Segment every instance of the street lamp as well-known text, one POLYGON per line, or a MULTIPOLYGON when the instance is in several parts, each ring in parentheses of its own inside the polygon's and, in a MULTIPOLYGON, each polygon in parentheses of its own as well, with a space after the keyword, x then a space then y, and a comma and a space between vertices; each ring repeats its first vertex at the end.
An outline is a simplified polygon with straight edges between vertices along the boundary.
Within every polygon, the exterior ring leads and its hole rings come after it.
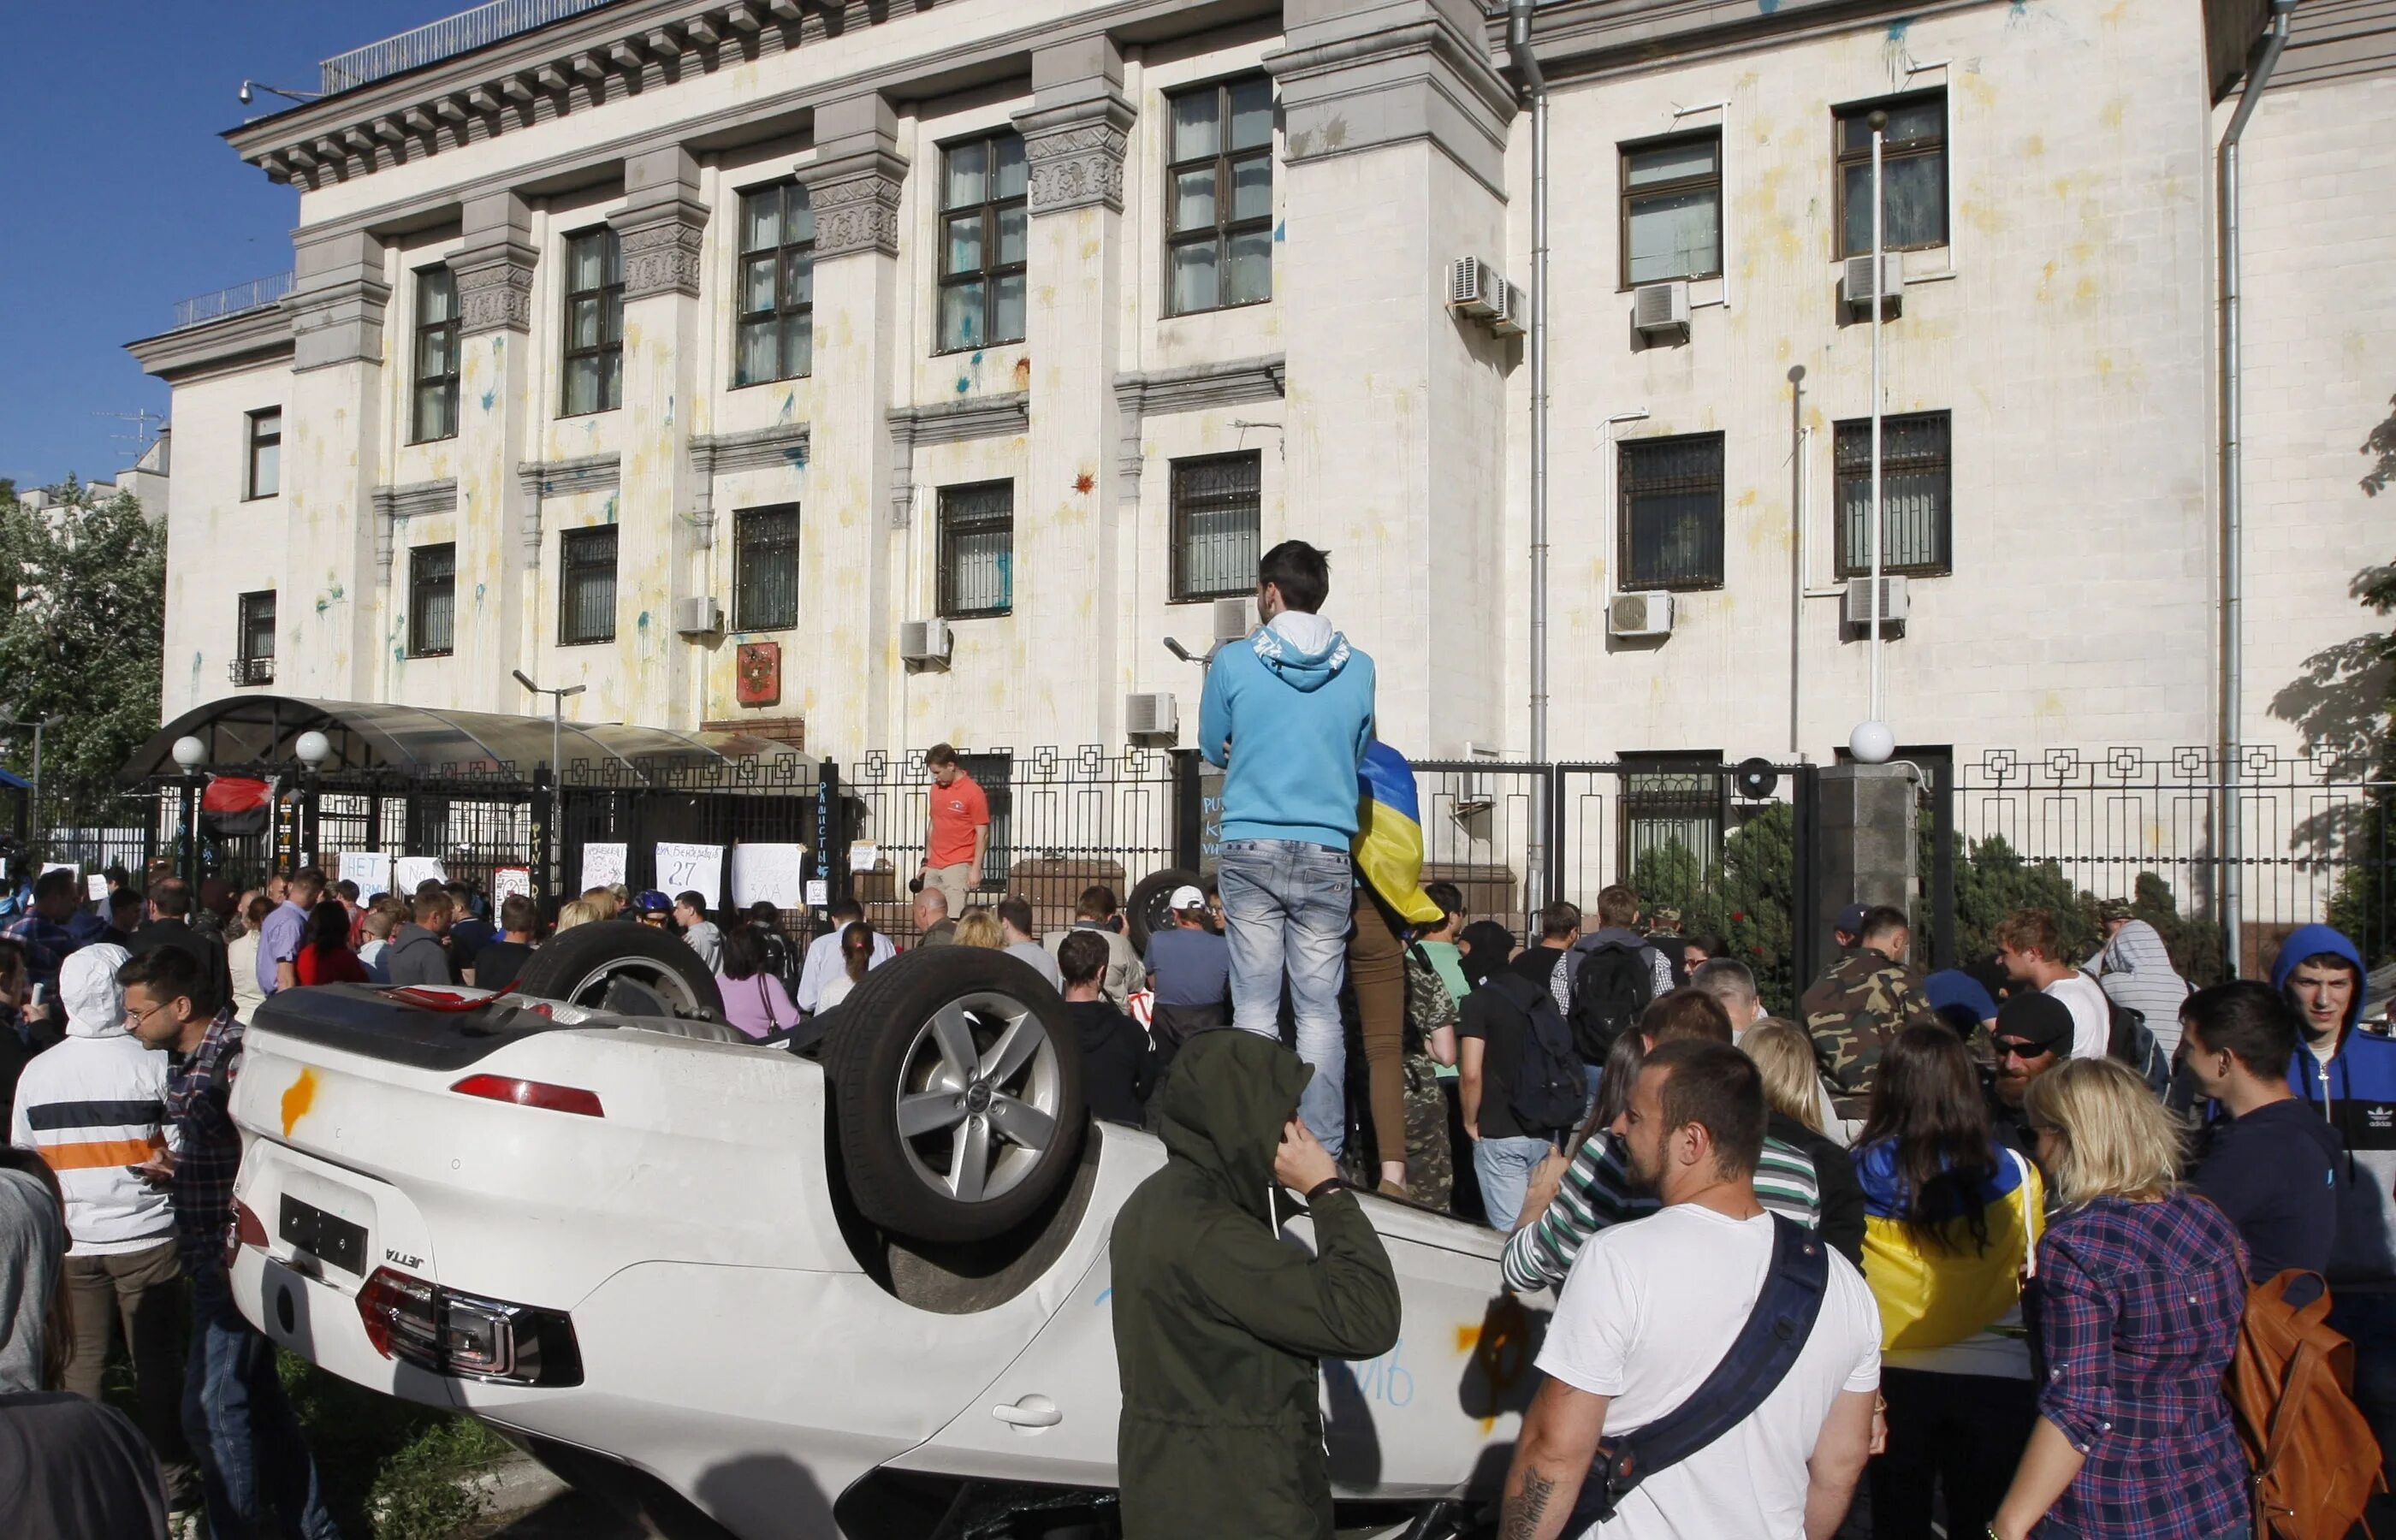
POLYGON ((178 738, 172 746, 172 758, 184 774, 181 791, 182 808, 179 869, 185 882, 196 892, 199 884, 201 865, 199 851, 199 801, 200 769, 207 755, 206 744, 195 736, 187 735, 178 738))
POLYGON ((1883 467, 1884 390, 1883 321, 1885 312, 1886 268, 1883 166, 1887 113, 1875 110, 1867 119, 1871 134, 1872 282, 1871 353, 1869 697, 1867 719, 1854 729, 1849 743, 1851 756, 1859 763, 1883 764, 1893 756, 1896 739, 1884 716, 1882 642, 1884 626, 1884 535, 1883 467))
POLYGON ((550 766, 554 783, 562 777, 561 748, 562 738, 562 710, 564 698, 584 693, 587 686, 580 684, 570 686, 546 689, 539 685, 521 670, 512 670, 514 679, 532 695, 552 697, 552 750, 550 766))
POLYGON ((47 847, 44 805, 41 791, 43 766, 43 736, 46 730, 62 724, 63 714, 54 714, 45 719, 32 720, 0 716, 0 726, 31 727, 33 734, 33 754, 31 795, 33 802, 32 837, 37 851, 47 853, 47 847))

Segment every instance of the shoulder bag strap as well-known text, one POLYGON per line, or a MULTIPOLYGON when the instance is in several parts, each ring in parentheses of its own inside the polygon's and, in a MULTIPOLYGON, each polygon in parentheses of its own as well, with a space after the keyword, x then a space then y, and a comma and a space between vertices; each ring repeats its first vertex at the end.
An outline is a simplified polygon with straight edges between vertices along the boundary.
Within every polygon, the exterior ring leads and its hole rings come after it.
POLYGON ((1604 1441, 1575 1511, 1575 1520, 1612 1518, 1619 1500, 1647 1477, 1697 1454, 1753 1414, 1781 1383, 1798 1361, 1816 1323, 1828 1288, 1828 1248, 1812 1231, 1775 1213, 1773 1255, 1754 1308, 1725 1356, 1687 1401, 1670 1413, 1618 1440, 1604 1441))
POLYGON ((780 1030, 780 1025, 771 999, 771 992, 767 986, 765 971, 761 970, 756 976, 757 988, 765 1016, 768 1033, 780 1030))

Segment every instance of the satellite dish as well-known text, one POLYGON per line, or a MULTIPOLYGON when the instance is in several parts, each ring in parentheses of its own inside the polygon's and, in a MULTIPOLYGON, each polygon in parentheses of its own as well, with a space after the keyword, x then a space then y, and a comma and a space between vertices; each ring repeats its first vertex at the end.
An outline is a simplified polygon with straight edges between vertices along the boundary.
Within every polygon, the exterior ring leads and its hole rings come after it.
POLYGON ((1780 773, 1768 760, 1759 756, 1740 761, 1734 770, 1734 782, 1739 795, 1746 800, 1760 801, 1770 798, 1777 789, 1780 773))

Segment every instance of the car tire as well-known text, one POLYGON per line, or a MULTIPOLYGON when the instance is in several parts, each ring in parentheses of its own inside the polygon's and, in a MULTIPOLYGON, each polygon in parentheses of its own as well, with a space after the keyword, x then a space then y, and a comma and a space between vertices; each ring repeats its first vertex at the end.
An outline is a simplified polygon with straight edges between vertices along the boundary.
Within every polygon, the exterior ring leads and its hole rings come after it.
POLYGON ((1199 873, 1178 868, 1157 870, 1135 886, 1125 909, 1130 941, 1136 952, 1145 958, 1151 935, 1173 927, 1167 903, 1174 890, 1183 885, 1204 887, 1199 873))
POLYGON ((823 1056, 837 1143, 851 1199, 866 1220, 890 1232, 931 1242, 974 1241, 1003 1235, 1031 1217, 1072 1175, 1087 1128, 1077 1031, 1059 994, 1028 963, 991 949, 948 946, 909 951, 870 972, 843 1003, 825 1039, 823 1056))
POLYGON ((639 923, 593 921, 560 933, 535 949, 514 983, 513 993, 632 1015, 699 1015, 720 1020, 723 1006, 717 982, 689 946, 677 937, 639 923))

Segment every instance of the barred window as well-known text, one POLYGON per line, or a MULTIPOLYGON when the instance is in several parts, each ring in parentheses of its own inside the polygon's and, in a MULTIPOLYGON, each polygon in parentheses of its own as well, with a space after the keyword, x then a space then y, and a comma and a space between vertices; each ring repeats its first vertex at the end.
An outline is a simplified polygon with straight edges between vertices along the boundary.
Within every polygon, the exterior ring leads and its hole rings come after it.
POLYGON ((812 274, 816 228, 806 188, 792 182, 744 192, 741 197, 741 244, 737 353, 734 384, 739 387, 808 376, 812 369, 812 274))
POLYGON ((238 600, 236 646, 231 679, 237 684, 272 684, 275 653, 276 595, 273 590, 243 593, 238 600))
POLYGON ((1948 244, 1947 118, 1945 92, 1933 92, 1841 108, 1837 113, 1838 227, 1842 233, 1842 256, 1869 255, 1871 250, 1871 133, 1868 119, 1875 110, 1888 113, 1883 146, 1884 244, 1890 250, 1924 249, 1948 244))
POLYGON ((1011 610, 1013 510, 1011 480, 940 488, 938 495, 938 605, 942 617, 964 618, 1005 615, 1011 610))
POLYGON ((616 635, 618 530, 613 524, 565 532, 561 536, 560 613, 559 643, 562 646, 612 642, 616 635))
POLYGON ((1721 273, 1722 139, 1718 130, 1626 148, 1621 151, 1622 281, 1626 287, 1667 280, 1716 277, 1721 273))
POLYGON ((446 265, 421 270, 417 276, 412 443, 450 439, 457 434, 459 372, 459 322, 453 274, 446 265))
POLYGON ((448 543, 413 548, 409 553, 409 623, 408 652, 413 657, 449 656, 454 648, 456 544, 448 543))
POLYGON ((735 511, 734 630, 741 631, 782 631, 797 626, 799 610, 800 508, 795 503, 735 511))
POLYGON ((1620 873, 1623 881, 1641 885, 1643 863, 1649 866, 1647 892, 1671 888, 1679 876, 1699 877, 1711 870, 1720 856, 1724 828, 1724 784, 1719 753, 1622 753, 1620 873), (1684 853, 1690 869, 1684 874, 1655 871, 1656 862, 1680 862, 1684 853))
POLYGON ((279 451, 282 412, 278 406, 252 412, 246 418, 247 444, 245 499, 271 498, 279 493, 279 451))
POLYGON ((1273 100, 1271 80, 1258 76, 1207 86, 1172 96, 1168 179, 1169 312, 1178 314, 1267 301, 1271 298, 1272 149, 1273 100))
POLYGON ((561 415, 574 416, 615 409, 621 405, 623 279, 619 239, 614 229, 604 227, 569 237, 566 244, 566 299, 564 401, 561 415))
POLYGON ((1176 602, 1242 596, 1254 591, 1259 553, 1260 453, 1252 452, 1174 460, 1171 469, 1171 597, 1176 602))
MULTIPOLYGON (((1951 416, 1942 412, 1883 418, 1883 569, 1889 574, 1938 575, 1951 570, 1951 416)), ((1870 570, 1871 431, 1869 418, 1836 423, 1835 435, 1838 572, 1841 577, 1868 576, 1870 570)))
POLYGON ((1025 335, 1025 273, 1028 245, 1027 171, 1023 141, 1018 134, 1010 131, 946 147, 943 153, 941 261, 938 312, 938 350, 953 352, 1022 340, 1025 335))
POLYGON ((1623 441, 1617 448, 1620 489, 1620 587, 1625 590, 1719 588, 1724 582, 1724 434, 1708 434, 1623 441))

